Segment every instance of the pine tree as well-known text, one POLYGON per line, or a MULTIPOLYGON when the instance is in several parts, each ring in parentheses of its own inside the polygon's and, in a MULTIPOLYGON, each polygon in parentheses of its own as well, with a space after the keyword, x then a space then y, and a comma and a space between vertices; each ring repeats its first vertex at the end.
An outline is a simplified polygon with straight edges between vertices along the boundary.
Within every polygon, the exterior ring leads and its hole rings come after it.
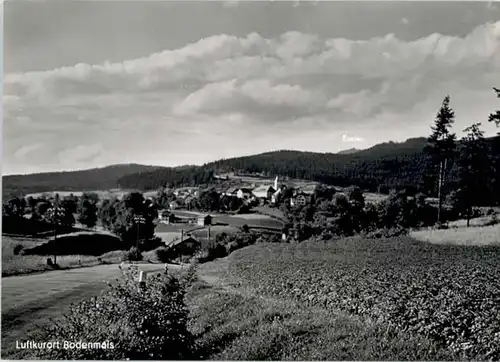
MULTIPOLYGON (((494 113, 490 114, 489 119, 488 121, 491 122, 495 123, 497 127, 500 127, 500 110, 496 110, 494 113)), ((500 89, 494 88, 493 88, 496 93, 498 98, 500 98, 500 89)))
POLYGON ((487 188, 489 165, 488 148, 484 136, 484 132, 480 129, 481 123, 476 123, 465 129, 466 134, 460 142, 460 156, 458 161, 459 169, 459 191, 458 196, 460 199, 459 206, 460 204, 466 213, 467 223, 468 228, 472 214, 472 209, 475 203, 482 203, 487 188))
MULTIPOLYGON (((498 132, 497 138, 493 140, 491 148, 492 154, 490 172, 491 170, 490 181, 490 187, 493 192, 492 199, 493 203, 500 204, 500 193, 496 190, 500 190, 500 132, 498 132)), ((500 127, 500 110, 496 110, 495 112, 490 114, 488 121, 496 124, 497 127, 500 127)), ((500 98, 500 89, 493 88, 496 93, 498 98, 500 98)))
POLYGON ((427 145, 425 150, 429 157, 429 162, 430 172, 433 176, 434 180, 437 179, 438 213, 436 222, 441 223, 441 214, 443 195, 443 186, 445 185, 447 172, 454 157, 456 145, 455 143, 456 135, 450 131, 453 124, 455 115, 449 104, 450 102, 450 97, 446 96, 439 111, 438 112, 434 124, 431 128, 432 132, 427 141, 427 145))

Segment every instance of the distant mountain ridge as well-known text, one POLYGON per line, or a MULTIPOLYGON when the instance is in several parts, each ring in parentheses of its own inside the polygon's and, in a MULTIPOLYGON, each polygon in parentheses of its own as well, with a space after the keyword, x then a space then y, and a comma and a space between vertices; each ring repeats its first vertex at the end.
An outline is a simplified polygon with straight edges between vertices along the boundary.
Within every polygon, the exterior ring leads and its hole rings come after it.
MULTIPOLYGON (((115 188, 147 190, 153 190, 165 185, 177 186, 207 184, 214 181, 214 174, 230 172, 240 172, 248 174, 260 173, 272 177, 279 175, 297 179, 306 179, 341 186, 355 184, 370 190, 378 191, 380 186, 387 188, 408 186, 416 187, 424 182, 422 172, 426 158, 423 151, 427 141, 424 137, 409 139, 403 142, 385 142, 366 149, 343 153, 324 153, 289 150, 267 152, 255 155, 224 159, 201 165, 188 165, 177 167, 150 166, 134 164, 114 165, 102 168, 77 171, 44 173, 25 175, 3 176, 3 196, 43 192, 56 190, 63 191, 78 191, 111 189, 115 188)), ((454 177, 452 172, 450 180, 454 177)))
POLYGON ((107 189, 116 188, 118 179, 127 175, 148 171, 152 171, 161 168, 160 166, 154 166, 135 164, 119 164, 85 170, 38 173, 22 175, 12 175, 2 176, 3 192, 4 197, 8 195, 14 195, 43 192, 56 190, 63 191, 81 191, 107 189))

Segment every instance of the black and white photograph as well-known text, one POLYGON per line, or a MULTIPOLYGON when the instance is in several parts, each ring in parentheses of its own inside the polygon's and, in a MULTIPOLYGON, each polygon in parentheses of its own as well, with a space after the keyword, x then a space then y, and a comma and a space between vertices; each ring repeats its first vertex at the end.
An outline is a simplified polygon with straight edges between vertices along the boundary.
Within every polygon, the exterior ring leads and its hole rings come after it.
POLYGON ((2 3, 3 32, 1 286, 1 360, 454 361, 500 361, 500 1, 296 1, 44 0, 7 0, 2 3))

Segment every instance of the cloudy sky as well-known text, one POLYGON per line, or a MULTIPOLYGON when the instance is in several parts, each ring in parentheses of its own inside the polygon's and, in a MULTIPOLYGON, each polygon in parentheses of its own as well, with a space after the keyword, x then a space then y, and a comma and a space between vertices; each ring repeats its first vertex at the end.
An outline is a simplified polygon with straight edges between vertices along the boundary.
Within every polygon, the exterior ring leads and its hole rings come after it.
POLYGON ((252 2, 39 1, 16 0, 4 3, 4 25, 3 174, 77 169, 131 162, 160 165, 198 164, 221 158, 285 149, 333 152, 352 147, 365 148, 383 141, 402 141, 410 137, 425 136, 444 97, 449 94, 455 111, 457 132, 474 122, 482 121, 488 135, 496 131, 485 121, 489 113, 499 106, 491 87, 500 85, 500 4, 493 2, 252 2))

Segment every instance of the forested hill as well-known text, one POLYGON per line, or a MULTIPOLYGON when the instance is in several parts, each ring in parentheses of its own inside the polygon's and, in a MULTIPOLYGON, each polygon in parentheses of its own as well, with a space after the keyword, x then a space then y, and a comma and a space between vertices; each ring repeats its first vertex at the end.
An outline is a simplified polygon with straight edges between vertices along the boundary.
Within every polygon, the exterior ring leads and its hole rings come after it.
POLYGON ((424 158, 423 149, 426 143, 426 138, 414 138, 402 143, 389 142, 380 144, 368 149, 349 154, 319 153, 287 150, 270 152, 249 156, 220 160, 200 166, 182 170, 174 169, 163 169, 132 175, 128 175, 117 181, 122 188, 155 189, 166 183, 174 185, 206 183, 210 181, 213 173, 236 172, 248 174, 257 173, 263 173, 271 177, 278 175, 294 178, 309 179, 342 186, 355 183, 370 189, 376 189, 381 183, 391 186, 407 183, 412 185, 419 181, 420 172, 424 158))
POLYGON ((96 190, 117 188, 117 180, 126 175, 147 171, 157 170, 162 167, 156 166, 150 166, 135 164, 120 164, 104 167, 84 170, 60 172, 40 173, 24 175, 10 175, 2 177, 3 191, 3 197, 49 191, 65 191, 96 190))
MULTIPOLYGON (((235 172, 242 174, 263 174, 269 177, 273 177, 277 175, 293 178, 314 180, 333 185, 342 186, 357 185, 369 190, 387 192, 392 188, 413 188, 428 192, 430 185, 426 183, 422 172, 425 167, 426 157, 423 151, 426 144, 426 138, 413 138, 401 143, 391 142, 379 144, 371 148, 348 154, 321 153, 286 150, 270 152, 249 156, 220 160, 200 166, 183 169, 163 169, 132 175, 128 175, 117 181, 121 188, 148 189, 155 189, 166 184, 174 186, 204 184, 211 181, 213 173, 235 172)), ((456 169, 452 168, 448 180, 448 184, 451 188, 456 177, 456 169)))
POLYGON ((414 185, 418 184, 425 159, 423 152, 426 142, 426 138, 414 138, 401 143, 390 142, 377 145, 373 147, 350 154, 318 153, 282 150, 251 156, 218 161, 205 166, 220 172, 225 172, 233 171, 249 173, 264 173, 270 176, 279 175, 302 179, 308 179, 341 186, 355 183, 365 188, 376 189, 380 185, 390 187, 403 184, 414 185))

